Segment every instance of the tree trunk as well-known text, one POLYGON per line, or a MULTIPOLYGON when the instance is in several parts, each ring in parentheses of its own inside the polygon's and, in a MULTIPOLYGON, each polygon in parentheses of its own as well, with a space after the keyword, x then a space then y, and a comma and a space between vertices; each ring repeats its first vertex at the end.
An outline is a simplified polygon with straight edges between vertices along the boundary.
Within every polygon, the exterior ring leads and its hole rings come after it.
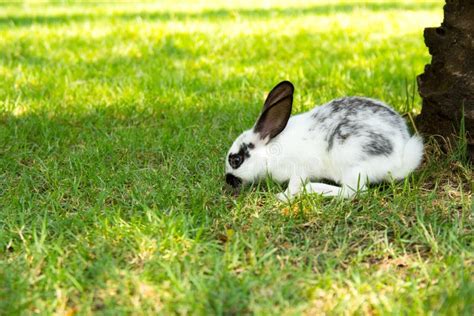
POLYGON ((421 114, 416 118, 417 128, 425 135, 439 135, 449 138, 460 131, 460 123, 462 119, 462 111, 464 107, 464 119, 468 142, 468 156, 474 162, 474 0, 447 0, 444 9, 444 20, 440 27, 426 28, 424 32, 425 43, 429 49, 432 59, 431 64, 425 66, 424 73, 417 77, 419 92, 423 100, 421 114))

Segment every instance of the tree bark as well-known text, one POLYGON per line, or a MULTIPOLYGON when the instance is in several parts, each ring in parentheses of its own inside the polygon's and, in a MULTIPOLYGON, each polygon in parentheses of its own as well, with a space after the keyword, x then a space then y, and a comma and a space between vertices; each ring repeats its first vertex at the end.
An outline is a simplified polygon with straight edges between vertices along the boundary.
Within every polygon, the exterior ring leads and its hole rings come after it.
POLYGON ((432 58, 431 64, 426 65, 423 73, 417 77, 419 92, 423 100, 421 113, 416 119, 417 126, 421 133, 427 135, 440 135, 447 138, 459 133, 462 116, 462 111, 464 107, 464 119, 468 142, 468 156, 474 161, 474 23, 474 0, 447 0, 444 9, 444 20, 440 27, 434 27, 426 28, 424 32, 424 39, 432 58))

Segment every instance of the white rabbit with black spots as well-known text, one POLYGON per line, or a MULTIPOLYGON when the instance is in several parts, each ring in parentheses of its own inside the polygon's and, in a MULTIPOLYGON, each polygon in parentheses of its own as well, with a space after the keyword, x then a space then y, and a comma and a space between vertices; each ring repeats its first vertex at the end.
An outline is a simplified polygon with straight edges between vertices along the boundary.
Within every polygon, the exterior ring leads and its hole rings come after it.
POLYGON ((400 115, 387 105, 380 101, 363 97, 346 97, 333 100, 308 112, 291 116, 294 87, 289 81, 283 81, 273 88, 265 101, 262 112, 253 128, 242 133, 233 143, 226 158, 226 182, 234 187, 254 182, 267 176, 280 183, 289 182, 286 191, 279 194, 278 199, 290 199, 302 191, 330 196, 351 197, 360 190, 364 190, 367 183, 373 183, 391 179, 402 179, 419 166, 423 153, 423 141, 418 135, 410 136, 406 123, 400 115), (340 187, 314 181, 328 179, 340 185, 340 187))

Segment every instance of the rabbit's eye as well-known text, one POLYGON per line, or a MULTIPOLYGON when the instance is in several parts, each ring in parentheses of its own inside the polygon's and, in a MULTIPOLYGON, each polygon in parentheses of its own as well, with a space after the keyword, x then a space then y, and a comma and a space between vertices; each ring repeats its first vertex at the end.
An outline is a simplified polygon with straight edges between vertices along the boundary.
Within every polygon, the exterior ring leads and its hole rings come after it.
POLYGON ((240 154, 231 154, 229 157, 229 164, 230 164, 232 168, 236 169, 237 168, 242 164, 244 159, 243 158, 240 154))

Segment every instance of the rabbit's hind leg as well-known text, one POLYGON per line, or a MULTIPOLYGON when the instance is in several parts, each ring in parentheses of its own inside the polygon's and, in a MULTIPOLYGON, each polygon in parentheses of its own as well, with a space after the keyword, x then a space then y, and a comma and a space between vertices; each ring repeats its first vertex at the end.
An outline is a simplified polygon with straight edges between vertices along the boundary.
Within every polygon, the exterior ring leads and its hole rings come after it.
POLYGON ((344 178, 341 186, 331 185, 323 183, 310 183, 306 184, 305 189, 307 193, 318 193, 324 196, 338 196, 344 198, 351 198, 357 193, 362 191, 366 189, 367 178, 366 176, 362 177, 360 172, 349 172, 344 178))

